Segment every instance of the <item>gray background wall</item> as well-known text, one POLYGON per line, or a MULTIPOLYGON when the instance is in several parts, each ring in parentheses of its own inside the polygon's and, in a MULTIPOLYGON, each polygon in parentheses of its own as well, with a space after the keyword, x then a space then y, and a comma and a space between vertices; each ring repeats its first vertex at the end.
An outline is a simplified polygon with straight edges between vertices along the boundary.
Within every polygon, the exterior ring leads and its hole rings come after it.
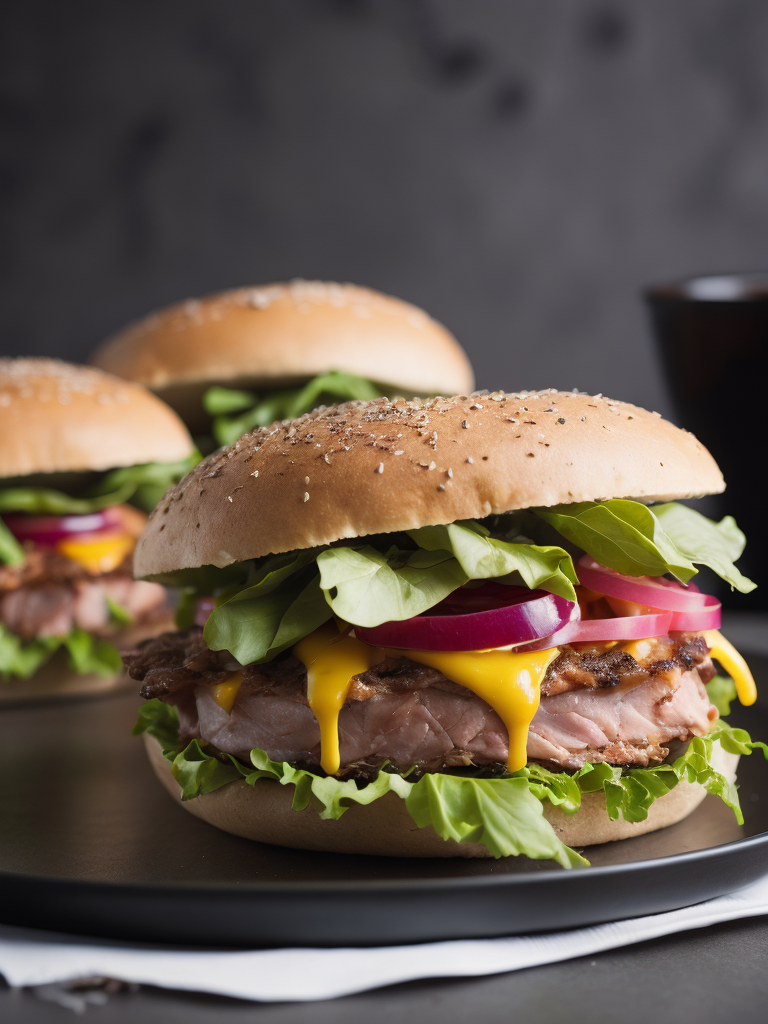
POLYGON ((2 132, 2 282, 0 340, 5 353, 48 353, 82 359, 104 336, 156 305, 227 286, 301 275, 366 283, 420 303, 452 328, 472 354, 481 387, 579 386, 671 411, 638 295, 641 284, 702 269, 751 269, 768 262, 768 5, 761 0, 174 0, 4 0, 0 60, 2 132))

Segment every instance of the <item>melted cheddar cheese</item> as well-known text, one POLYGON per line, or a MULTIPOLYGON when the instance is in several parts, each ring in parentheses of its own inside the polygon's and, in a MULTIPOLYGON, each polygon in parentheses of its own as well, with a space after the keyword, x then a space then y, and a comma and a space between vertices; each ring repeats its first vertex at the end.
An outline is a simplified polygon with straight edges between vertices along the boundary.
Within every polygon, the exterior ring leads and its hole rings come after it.
POLYGON ((756 686, 751 672, 744 659, 728 640, 726 640, 718 630, 707 630, 702 634, 710 650, 710 656, 719 662, 733 679, 736 686, 738 698, 743 705, 750 705, 755 702, 757 695, 756 686))
MULTIPOLYGON (((558 648, 540 652, 518 653, 507 650, 464 652, 459 653, 394 650, 386 652, 394 657, 403 657, 435 668, 448 678, 480 696, 494 709, 506 726, 509 736, 508 768, 513 772, 525 766, 528 729, 539 705, 541 684, 548 666, 559 653, 558 648)), ((335 624, 328 623, 298 643, 292 651, 306 667, 308 676, 307 693, 308 701, 320 727, 321 743, 321 766, 329 775, 338 772, 340 765, 338 722, 340 712, 348 696, 353 678, 381 662, 386 653, 349 636, 340 634, 335 624)))
POLYGON ((523 653, 506 650, 495 650, 462 652, 402 651, 398 653, 416 662, 435 668, 449 679, 469 689, 488 703, 503 721, 509 736, 508 770, 513 772, 525 767, 527 760, 527 742, 529 727, 539 706, 541 685, 549 665, 559 654, 558 647, 543 651, 523 653))
POLYGON ((136 538, 128 533, 119 533, 102 537, 94 534, 89 536, 62 540, 56 544, 56 549, 60 554, 83 567, 90 573, 96 575, 108 573, 118 568, 135 547, 136 538))
POLYGON ((223 682, 214 685, 212 689, 212 696, 215 701, 227 714, 231 714, 233 705, 243 680, 242 672, 236 672, 223 682))
POLYGON ((347 698, 354 676, 366 671, 382 660, 382 651, 347 635, 342 635, 334 622, 329 622, 296 644, 292 652, 304 665, 307 671, 307 699, 320 727, 321 751, 320 765, 330 776, 339 771, 340 763, 338 720, 340 711, 347 698))

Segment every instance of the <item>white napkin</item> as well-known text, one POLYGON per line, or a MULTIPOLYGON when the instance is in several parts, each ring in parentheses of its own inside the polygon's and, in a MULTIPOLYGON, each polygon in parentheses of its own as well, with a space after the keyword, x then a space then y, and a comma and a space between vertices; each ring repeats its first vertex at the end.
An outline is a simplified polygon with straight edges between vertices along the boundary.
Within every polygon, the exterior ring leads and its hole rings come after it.
POLYGON ((395 947, 324 949, 299 948, 251 951, 218 951, 129 946, 103 941, 82 942, 79 938, 0 926, 0 971, 11 986, 33 986, 98 976, 172 989, 205 992, 257 1001, 306 1001, 333 998, 396 983, 426 978, 490 975, 578 957, 724 921, 768 914, 768 876, 740 891, 676 911, 570 931, 522 937, 453 941, 395 947))

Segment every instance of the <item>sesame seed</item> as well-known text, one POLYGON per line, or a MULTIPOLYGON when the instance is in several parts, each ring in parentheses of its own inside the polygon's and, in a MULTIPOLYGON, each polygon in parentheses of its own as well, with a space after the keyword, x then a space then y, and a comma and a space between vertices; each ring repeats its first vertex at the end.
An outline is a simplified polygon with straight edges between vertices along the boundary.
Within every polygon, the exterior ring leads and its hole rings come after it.
POLYGON ((305 492, 303 497, 303 501, 306 502, 308 501, 310 496, 308 492, 305 492))
POLYGON ((309 476, 305 476, 304 481, 307 486, 310 482, 310 478, 309 476))
POLYGON ((447 475, 449 479, 454 477, 453 476, 453 472, 452 468, 448 468, 446 471, 446 475, 447 475))
POLYGON ((403 450, 395 450, 394 453, 395 456, 399 456, 405 453, 404 452, 403 450))
POLYGON ((462 428, 467 429, 469 428, 469 423, 467 420, 463 420, 461 426, 462 424, 462 428))
POLYGON ((439 491, 443 491, 445 490, 445 486, 443 484, 439 484, 437 487, 438 492, 439 491))
POLYGON ((582 422, 586 422, 586 416, 582 416, 581 419, 582 422))
POLYGON ((259 475, 259 470, 254 470, 250 475, 255 478, 257 478, 259 475))
POLYGON ((380 462, 375 470, 376 473, 381 474, 383 473, 384 469, 384 464, 380 462))
POLYGON ((469 456, 470 457, 467 457, 465 461, 469 464, 473 464, 475 462, 474 461, 473 457, 469 456))
POLYGON ((436 467, 436 463, 435 461, 431 461, 428 466, 429 471, 430 470, 434 470, 436 467))
POLYGON ((565 423, 565 419, 563 417, 559 417, 556 422, 559 424, 563 424, 565 423))
POLYGON ((230 494, 227 499, 230 503, 233 503, 233 498, 230 494))

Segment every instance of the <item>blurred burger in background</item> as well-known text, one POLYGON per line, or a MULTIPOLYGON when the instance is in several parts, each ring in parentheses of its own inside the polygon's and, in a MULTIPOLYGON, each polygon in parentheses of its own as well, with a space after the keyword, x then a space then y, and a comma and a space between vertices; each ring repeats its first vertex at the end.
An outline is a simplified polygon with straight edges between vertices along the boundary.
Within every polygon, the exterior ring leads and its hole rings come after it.
POLYGON ((170 306, 131 326, 101 346, 90 360, 99 368, 150 388, 179 413, 204 451, 235 442, 242 434, 275 421, 294 418, 322 405, 396 395, 408 397, 472 392, 475 380, 467 356, 450 333, 418 307, 372 290, 349 284, 298 280, 239 289, 170 306))
POLYGON ((47 359, 0 359, 0 701, 94 692, 113 688, 122 675, 118 649, 170 627, 172 620, 163 586, 132 580, 132 552, 150 511, 168 487, 182 477, 200 458, 186 429, 174 412, 143 388, 92 369, 47 359))

